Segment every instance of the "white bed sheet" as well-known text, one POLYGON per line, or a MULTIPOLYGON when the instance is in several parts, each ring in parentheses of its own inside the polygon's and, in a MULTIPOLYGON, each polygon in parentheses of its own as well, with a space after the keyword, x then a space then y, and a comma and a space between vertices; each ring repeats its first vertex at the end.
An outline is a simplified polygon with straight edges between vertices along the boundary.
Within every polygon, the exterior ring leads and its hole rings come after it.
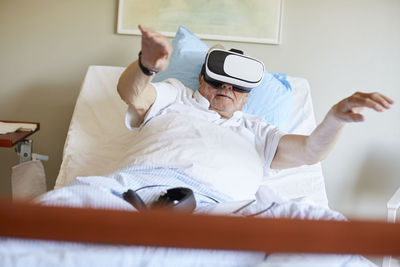
MULTIPOLYGON (((59 188, 73 181, 77 176, 104 175, 110 173, 119 168, 123 158, 122 150, 135 139, 135 134, 126 129, 124 122, 124 117, 126 110, 126 105, 117 94, 116 87, 120 75, 125 69, 121 67, 99 66, 90 66, 81 88, 71 121, 64 148, 63 159, 59 174, 57 178, 55 188, 59 188)), ((280 194, 285 199, 305 199, 326 207, 328 203, 325 190, 324 180, 320 164, 310 166, 304 166, 278 172, 273 177, 265 178, 260 190, 267 186, 280 194)), ((289 132, 303 134, 310 133, 315 126, 315 122, 308 81, 302 78, 288 77, 288 80, 292 86, 294 94, 294 102, 289 125, 289 132)))
POLYGON ((305 254, 271 254, 266 259, 264 254, 256 252, 249 252, 225 251, 193 249, 193 250, 174 248, 138 247, 128 246, 116 246, 44 241, 32 240, 0 239, 0 265, 4 267, 19 266, 35 266, 84 267, 88 266, 105 267, 115 266, 122 267, 157 267, 161 266, 170 267, 194 267, 198 266, 229 267, 244 266, 261 267, 309 267, 313 266, 336 267, 371 267, 376 265, 360 256, 354 255, 327 255, 305 254))

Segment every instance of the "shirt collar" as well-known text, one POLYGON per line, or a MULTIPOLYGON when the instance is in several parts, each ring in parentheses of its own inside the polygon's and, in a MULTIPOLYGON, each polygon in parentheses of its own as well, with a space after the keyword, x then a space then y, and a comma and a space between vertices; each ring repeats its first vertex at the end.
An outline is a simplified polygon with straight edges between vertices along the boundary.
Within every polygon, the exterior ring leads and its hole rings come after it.
POLYGON ((231 118, 231 119, 236 120, 241 119, 243 116, 243 112, 241 111, 235 111, 232 117, 231 118))
MULTIPOLYGON (((209 110, 210 104, 210 102, 198 91, 200 90, 196 90, 193 94, 193 97, 200 106, 204 108, 209 110)), ((243 112, 241 111, 235 111, 232 117, 226 120, 235 121, 239 121, 243 116, 243 112)), ((211 111, 219 115, 219 117, 221 117, 216 111, 210 110, 211 111)))
POLYGON ((199 91, 200 90, 196 90, 193 94, 193 96, 197 103, 201 104, 199 105, 201 106, 208 109, 210 105, 209 101, 203 96, 201 94, 199 91))

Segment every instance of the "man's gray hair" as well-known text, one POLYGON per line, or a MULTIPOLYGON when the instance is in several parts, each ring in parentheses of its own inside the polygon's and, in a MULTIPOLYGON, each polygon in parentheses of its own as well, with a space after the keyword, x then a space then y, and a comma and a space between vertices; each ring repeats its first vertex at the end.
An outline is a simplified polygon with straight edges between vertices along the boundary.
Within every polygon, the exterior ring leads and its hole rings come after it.
POLYGON ((211 52, 213 50, 217 49, 221 49, 226 50, 224 46, 220 44, 216 44, 211 47, 210 48, 207 53, 207 54, 211 52))

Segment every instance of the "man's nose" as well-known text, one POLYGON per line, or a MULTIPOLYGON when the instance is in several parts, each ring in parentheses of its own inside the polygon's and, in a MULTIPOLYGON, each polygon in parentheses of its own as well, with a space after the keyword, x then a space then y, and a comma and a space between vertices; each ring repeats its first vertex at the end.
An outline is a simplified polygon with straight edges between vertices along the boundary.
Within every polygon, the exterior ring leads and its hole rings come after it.
POLYGON ((224 83, 224 85, 223 83, 221 87, 222 89, 233 90, 233 86, 229 84, 224 83))

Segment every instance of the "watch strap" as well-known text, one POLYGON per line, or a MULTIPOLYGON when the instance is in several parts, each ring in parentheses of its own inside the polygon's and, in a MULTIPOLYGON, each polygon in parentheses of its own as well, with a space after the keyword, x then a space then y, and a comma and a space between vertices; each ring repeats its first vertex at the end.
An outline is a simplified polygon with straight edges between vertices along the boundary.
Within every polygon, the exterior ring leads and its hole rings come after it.
POLYGON ((154 75, 158 72, 157 71, 151 70, 146 67, 142 64, 141 59, 142 52, 140 51, 138 55, 139 59, 138 58, 138 63, 141 70, 145 75, 150 76, 154 75))

